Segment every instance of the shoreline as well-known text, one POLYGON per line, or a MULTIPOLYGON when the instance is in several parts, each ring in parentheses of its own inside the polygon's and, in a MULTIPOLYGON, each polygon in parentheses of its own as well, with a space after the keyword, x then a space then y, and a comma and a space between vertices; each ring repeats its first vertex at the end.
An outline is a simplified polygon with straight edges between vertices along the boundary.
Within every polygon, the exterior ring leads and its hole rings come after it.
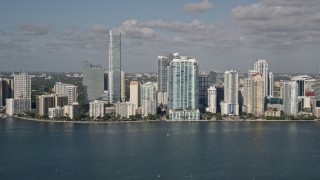
POLYGON ((186 120, 159 120, 161 119, 153 120, 146 120, 126 121, 64 121, 54 120, 36 119, 24 117, 10 116, 4 117, 0 116, 0 117, 5 118, 14 118, 22 120, 39 122, 56 123, 70 123, 89 124, 98 124, 117 123, 143 123, 162 122, 166 122, 170 123, 179 122, 315 122, 319 121, 319 119, 311 120, 269 120, 263 119, 251 120, 246 119, 246 120, 241 119, 237 120, 186 120))

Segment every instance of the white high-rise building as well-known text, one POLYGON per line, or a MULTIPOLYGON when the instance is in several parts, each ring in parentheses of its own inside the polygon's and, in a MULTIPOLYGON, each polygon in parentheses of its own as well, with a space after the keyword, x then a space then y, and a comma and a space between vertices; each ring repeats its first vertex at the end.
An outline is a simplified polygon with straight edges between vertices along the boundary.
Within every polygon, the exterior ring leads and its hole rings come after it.
POLYGON ((78 101, 77 99, 78 97, 77 89, 78 87, 74 85, 62 83, 60 82, 56 82, 56 84, 54 86, 53 91, 58 95, 66 95, 68 98, 68 104, 70 105, 78 101))
POLYGON ((263 115, 264 113, 264 101, 265 97, 263 95, 264 83, 264 79, 260 73, 255 75, 252 78, 252 85, 253 85, 251 89, 251 93, 253 96, 253 98, 251 102, 252 104, 252 112, 255 116, 259 116, 259 117, 263 115))
POLYGON ((294 115, 294 116, 298 114, 298 83, 295 81, 287 81, 289 82, 285 82, 283 88, 284 88, 284 92, 283 96, 284 96, 283 100, 284 112, 288 115, 294 115))
POLYGON ((136 113, 136 109, 137 109, 136 105, 129 102, 122 103, 118 102, 120 103, 115 103, 115 108, 116 114, 121 115, 119 116, 128 118, 132 115, 135 115, 136 113))
POLYGON ((272 97, 273 95, 273 80, 274 82, 273 78, 273 74, 271 73, 270 75, 269 70, 268 62, 266 60, 262 59, 257 59, 254 65, 254 70, 258 71, 262 76, 264 80, 264 92, 263 90, 264 97, 272 97))
POLYGON ((249 113, 253 113, 253 98, 254 98, 252 93, 253 85, 253 80, 252 82, 253 76, 255 76, 257 74, 261 74, 258 71, 254 70, 249 70, 248 73, 248 78, 245 78, 244 93, 244 100, 245 112, 249 113))
POLYGON ((14 73, 14 97, 15 99, 22 98, 31 99, 31 76, 24 72, 20 72, 18 73, 14 73))
POLYGON ((232 70, 230 71, 226 71, 224 77, 224 100, 225 101, 221 102, 221 114, 230 115, 239 115, 239 110, 238 95, 239 87, 238 72, 232 70))
POLYGON ((6 99, 6 114, 11 116, 14 115, 23 114, 31 110, 31 99, 29 98, 20 98, 16 99, 10 98, 11 99, 6 99))
POLYGON ((215 86, 210 86, 207 91, 208 95, 208 107, 206 109, 207 112, 216 113, 217 111, 217 92, 215 86))
POLYGON ((140 91, 139 93, 140 86, 138 81, 131 81, 130 84, 130 103, 135 104, 135 105, 137 108, 140 107, 139 98, 140 100, 140 91))
POLYGON ((142 112, 143 116, 147 116, 149 114, 156 114, 156 84, 155 84, 151 82, 147 82, 143 84, 142 83, 140 90, 141 88, 141 97, 140 95, 141 100, 140 103, 141 101, 142 112))
POLYGON ((109 65, 108 71, 109 80, 108 78, 109 85, 108 88, 109 88, 108 92, 109 90, 110 103, 120 102, 121 98, 121 33, 110 30, 109 37, 109 62, 108 67, 109 65))
POLYGON ((272 72, 269 72, 268 79, 268 97, 273 97, 274 95, 274 76, 272 72))
POLYGON ((90 106, 89 109, 89 113, 90 117, 94 117, 95 118, 100 117, 104 117, 105 111, 105 106, 107 103, 107 101, 96 100, 89 103, 90 106))
POLYGON ((169 115, 169 119, 174 120, 195 120, 200 119, 199 104, 199 65, 198 61, 187 56, 175 56, 173 60, 170 63, 168 67, 168 97, 169 115))

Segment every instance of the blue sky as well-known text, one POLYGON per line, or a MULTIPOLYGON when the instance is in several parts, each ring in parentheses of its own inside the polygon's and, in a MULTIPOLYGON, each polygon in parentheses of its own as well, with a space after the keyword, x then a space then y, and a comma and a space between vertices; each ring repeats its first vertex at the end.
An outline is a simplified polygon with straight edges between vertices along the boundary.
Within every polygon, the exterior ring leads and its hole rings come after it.
POLYGON ((319 49, 320 37, 320 0, 229 0, 225 1, 217 0, 162 0, 101 0, 89 1, 73 0, 63 1, 41 0, 22 1, 12 0, 2 0, 0 4, 0 58, 1 62, 0 71, 82 71, 82 61, 86 60, 107 67, 108 39, 108 31, 112 29, 122 32, 122 68, 128 72, 155 72, 157 56, 177 52, 181 54, 190 56, 199 60, 201 70, 219 70, 234 69, 244 72, 253 68, 254 61, 258 58, 267 59, 271 72, 297 72, 316 73, 320 64, 320 53, 319 49))

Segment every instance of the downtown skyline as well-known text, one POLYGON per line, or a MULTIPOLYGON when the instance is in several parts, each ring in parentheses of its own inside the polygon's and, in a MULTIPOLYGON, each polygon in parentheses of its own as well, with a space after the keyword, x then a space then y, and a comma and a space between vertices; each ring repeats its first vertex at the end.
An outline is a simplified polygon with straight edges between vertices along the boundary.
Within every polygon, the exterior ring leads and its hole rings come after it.
POLYGON ((127 72, 156 72, 156 61, 157 56, 175 52, 198 58, 201 71, 234 69, 243 72, 257 59, 264 58, 271 64, 270 68, 273 72, 296 73, 317 73, 319 69, 319 51, 317 51, 320 40, 319 22, 320 18, 320 2, 315 0, 278 1, 274 0, 245 0, 229 2, 223 2, 210 0, 180 2, 162 1, 141 1, 137 3, 132 1, 110 2, 96 1, 95 3, 82 1, 70 1, 66 3, 46 1, 21 2, 15 1, 3 1, 0 10, 2 24, 0 28, 0 58, 2 63, 0 71, 73 71, 80 72, 82 68, 82 62, 86 60, 107 67, 108 57, 108 30, 115 30, 122 33, 122 69, 127 72))

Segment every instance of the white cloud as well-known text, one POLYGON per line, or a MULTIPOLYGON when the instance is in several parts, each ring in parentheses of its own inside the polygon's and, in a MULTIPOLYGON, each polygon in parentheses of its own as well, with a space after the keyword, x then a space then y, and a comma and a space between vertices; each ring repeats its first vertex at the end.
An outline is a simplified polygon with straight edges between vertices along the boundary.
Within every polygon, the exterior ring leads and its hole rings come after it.
POLYGON ((318 0, 263 0, 260 2, 246 6, 242 6, 234 8, 231 13, 232 16, 240 26, 240 30, 245 36, 249 43, 256 45, 268 45, 269 47, 292 46, 304 44, 309 42, 316 43, 320 43, 320 39, 319 35, 320 29, 320 1, 318 0))
POLYGON ((208 11, 214 8, 214 5, 208 0, 203 0, 202 2, 196 3, 191 3, 185 4, 182 8, 183 11, 186 12, 203 12, 208 11))
POLYGON ((140 26, 138 21, 134 19, 130 19, 123 22, 124 23, 120 26, 121 27, 115 28, 115 30, 119 31, 124 35, 133 38, 153 38, 155 37, 155 33, 153 29, 146 27, 142 27, 140 26))
POLYGON ((20 27, 20 32, 25 35, 44 35, 48 34, 49 31, 53 29, 53 25, 50 23, 48 24, 25 24, 20 26, 19 29, 20 27))

